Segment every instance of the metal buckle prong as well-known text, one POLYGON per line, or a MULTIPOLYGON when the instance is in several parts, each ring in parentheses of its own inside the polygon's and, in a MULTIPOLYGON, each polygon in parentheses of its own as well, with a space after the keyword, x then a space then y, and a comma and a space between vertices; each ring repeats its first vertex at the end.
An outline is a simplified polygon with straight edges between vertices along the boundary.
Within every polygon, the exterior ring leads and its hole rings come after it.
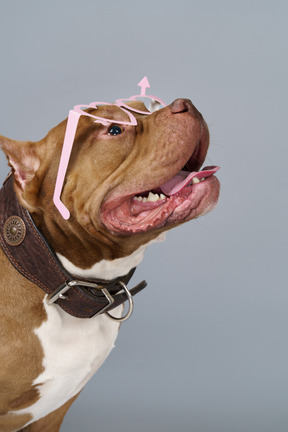
POLYGON ((64 284, 60 286, 54 291, 47 296, 47 302, 49 305, 52 304, 60 298, 62 299, 66 299, 67 298, 63 295, 72 287, 68 284, 71 282, 65 282, 64 284))

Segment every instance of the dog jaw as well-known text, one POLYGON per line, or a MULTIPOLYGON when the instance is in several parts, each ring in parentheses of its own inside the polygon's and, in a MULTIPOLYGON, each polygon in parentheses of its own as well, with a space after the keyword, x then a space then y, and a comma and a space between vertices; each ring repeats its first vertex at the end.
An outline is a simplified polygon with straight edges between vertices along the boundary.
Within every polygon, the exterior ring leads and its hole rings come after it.
POLYGON ((108 202, 108 210, 104 208, 101 215, 103 222, 110 229, 115 232, 122 233, 134 233, 152 230, 156 228, 166 227, 168 228, 188 221, 196 218, 212 210, 215 206, 217 202, 219 194, 219 184, 217 178, 212 175, 200 181, 195 181, 184 187, 175 195, 167 196, 162 193, 158 194, 150 191, 147 198, 140 196, 127 196, 123 203, 119 205, 116 200, 116 205, 109 210, 109 206, 113 206, 113 200, 108 202))
POLYGON ((204 160, 209 146, 209 134, 207 126, 202 117, 190 101, 180 99, 175 102, 155 115, 153 122, 162 132, 160 137, 156 129, 155 134, 158 138, 149 152, 155 157, 149 159, 143 180, 142 159, 130 175, 130 188, 124 188, 125 181, 109 192, 101 208, 101 219, 105 226, 114 233, 123 234, 139 233, 161 228, 167 229, 179 224, 198 217, 213 209, 217 202, 219 194, 219 183, 214 175, 219 167, 208 167, 201 172, 197 172, 204 160))

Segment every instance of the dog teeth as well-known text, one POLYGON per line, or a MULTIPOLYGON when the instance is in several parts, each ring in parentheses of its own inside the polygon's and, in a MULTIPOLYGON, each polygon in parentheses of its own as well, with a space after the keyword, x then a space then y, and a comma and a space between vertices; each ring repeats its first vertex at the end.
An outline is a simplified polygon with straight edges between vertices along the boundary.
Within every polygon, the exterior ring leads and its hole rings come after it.
POLYGON ((133 198, 137 201, 144 202, 154 202, 165 199, 167 197, 163 194, 155 194, 150 191, 148 197, 136 196, 133 198))
POLYGON ((195 184, 200 183, 201 180, 200 180, 196 177, 195 176, 192 180, 192 184, 195 184))

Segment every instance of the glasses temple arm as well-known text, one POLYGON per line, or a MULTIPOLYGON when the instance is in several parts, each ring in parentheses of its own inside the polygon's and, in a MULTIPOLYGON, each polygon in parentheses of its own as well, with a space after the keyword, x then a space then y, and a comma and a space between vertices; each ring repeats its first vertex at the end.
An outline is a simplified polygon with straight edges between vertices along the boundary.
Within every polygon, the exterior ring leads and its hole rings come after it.
POLYGON ((60 199, 63 186, 70 157, 72 149, 77 127, 79 119, 81 114, 78 113, 70 109, 69 113, 63 145, 62 151, 60 159, 56 181, 54 193, 53 197, 53 201, 58 210, 62 216, 66 221, 70 216, 70 212, 60 199))

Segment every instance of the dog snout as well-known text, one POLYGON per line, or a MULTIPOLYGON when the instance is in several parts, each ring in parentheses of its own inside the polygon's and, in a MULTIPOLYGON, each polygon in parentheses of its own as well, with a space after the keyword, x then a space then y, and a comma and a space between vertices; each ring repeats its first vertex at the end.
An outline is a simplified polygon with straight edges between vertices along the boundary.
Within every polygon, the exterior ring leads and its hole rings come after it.
POLYGON ((192 103, 190 99, 178 98, 170 105, 171 110, 172 114, 176 114, 183 113, 187 112, 196 117, 202 117, 201 113, 200 113, 192 103))

